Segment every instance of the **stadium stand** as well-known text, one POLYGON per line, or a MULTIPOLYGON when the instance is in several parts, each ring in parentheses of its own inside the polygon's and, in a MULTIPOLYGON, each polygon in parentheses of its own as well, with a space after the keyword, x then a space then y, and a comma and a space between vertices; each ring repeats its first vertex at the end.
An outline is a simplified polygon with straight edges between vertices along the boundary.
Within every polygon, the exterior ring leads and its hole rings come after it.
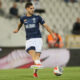
MULTIPOLYGON (((67 4, 63 1, 65 0, 45 0, 43 4, 43 0, 40 0, 40 4, 42 9, 45 9, 46 13, 41 14, 41 15, 47 23, 51 28, 52 29, 56 31, 54 32, 58 32, 62 37, 63 41, 66 47, 65 41, 66 42, 66 40, 65 40, 67 35, 71 34, 72 27, 74 22, 75 22, 76 18, 80 16, 79 12, 80 13, 79 5, 80 7, 80 2, 74 3, 69 3, 67 4), (56 30, 55 28, 56 26, 56 30)), ((17 23, 19 22, 19 19, 13 18, 15 19, 9 19, 4 17, 0 17, 0 34, 2 34, 0 38, 0 46, 25 46, 25 36, 24 29, 23 27, 21 31, 20 29, 20 32, 16 35, 12 33, 15 28, 17 27, 17 23)), ((9 14, 9 9, 12 5, 14 1, 14 0, 2 0, 4 11, 5 9, 6 14, 9 14), (5 3, 3 2, 5 1, 5 3)), ((21 15, 24 15, 25 11, 24 7, 25 3, 17 3, 19 11, 20 16, 21 15)), ((44 30, 43 35, 43 40, 45 45, 42 47, 47 48, 46 39, 46 37, 48 33, 46 30, 44 30)))

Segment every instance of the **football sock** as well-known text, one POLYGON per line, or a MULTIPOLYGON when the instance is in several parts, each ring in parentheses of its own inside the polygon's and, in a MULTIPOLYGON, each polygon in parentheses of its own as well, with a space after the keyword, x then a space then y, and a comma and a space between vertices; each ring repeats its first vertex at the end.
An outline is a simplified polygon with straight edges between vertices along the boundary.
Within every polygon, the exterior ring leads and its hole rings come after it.
POLYGON ((36 69, 35 68, 34 73, 37 73, 38 69, 36 69))
POLYGON ((35 62, 34 60, 35 64, 41 64, 40 60, 35 60, 35 62))

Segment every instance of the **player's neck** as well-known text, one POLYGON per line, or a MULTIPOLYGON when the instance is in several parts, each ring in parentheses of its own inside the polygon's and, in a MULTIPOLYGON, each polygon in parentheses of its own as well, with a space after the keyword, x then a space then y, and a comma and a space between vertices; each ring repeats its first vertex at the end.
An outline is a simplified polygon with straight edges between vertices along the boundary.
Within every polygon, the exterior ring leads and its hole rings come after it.
POLYGON ((31 17, 32 15, 28 13, 26 15, 27 17, 31 17))

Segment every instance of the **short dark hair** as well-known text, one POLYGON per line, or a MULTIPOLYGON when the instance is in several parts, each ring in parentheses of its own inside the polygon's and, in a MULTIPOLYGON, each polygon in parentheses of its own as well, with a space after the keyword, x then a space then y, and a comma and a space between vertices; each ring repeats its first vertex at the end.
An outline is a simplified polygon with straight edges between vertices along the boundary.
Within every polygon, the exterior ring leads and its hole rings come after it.
POLYGON ((33 5, 31 2, 27 2, 29 3, 26 3, 25 8, 27 8, 33 5))

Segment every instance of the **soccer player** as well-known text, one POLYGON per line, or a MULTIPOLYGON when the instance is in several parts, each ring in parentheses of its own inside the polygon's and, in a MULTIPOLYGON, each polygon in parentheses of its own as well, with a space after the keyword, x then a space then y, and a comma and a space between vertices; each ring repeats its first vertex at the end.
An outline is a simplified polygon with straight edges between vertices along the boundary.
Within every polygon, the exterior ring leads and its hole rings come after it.
POLYGON ((35 69, 33 76, 36 77, 38 77, 37 72, 38 69, 42 68, 41 61, 40 60, 40 56, 42 48, 42 43, 43 45, 41 34, 39 28, 39 23, 44 26, 42 27, 45 27, 46 29, 53 37, 53 38, 56 36, 54 36, 52 31, 42 18, 42 17, 38 15, 34 15, 34 7, 32 3, 26 3, 25 8, 27 12, 25 16, 24 14, 24 16, 20 18, 20 22, 16 30, 12 31, 15 33, 17 33, 19 31, 23 24, 24 24, 25 29, 26 33, 26 49, 27 53, 29 53, 31 55, 35 65, 34 66, 30 66, 35 69))

